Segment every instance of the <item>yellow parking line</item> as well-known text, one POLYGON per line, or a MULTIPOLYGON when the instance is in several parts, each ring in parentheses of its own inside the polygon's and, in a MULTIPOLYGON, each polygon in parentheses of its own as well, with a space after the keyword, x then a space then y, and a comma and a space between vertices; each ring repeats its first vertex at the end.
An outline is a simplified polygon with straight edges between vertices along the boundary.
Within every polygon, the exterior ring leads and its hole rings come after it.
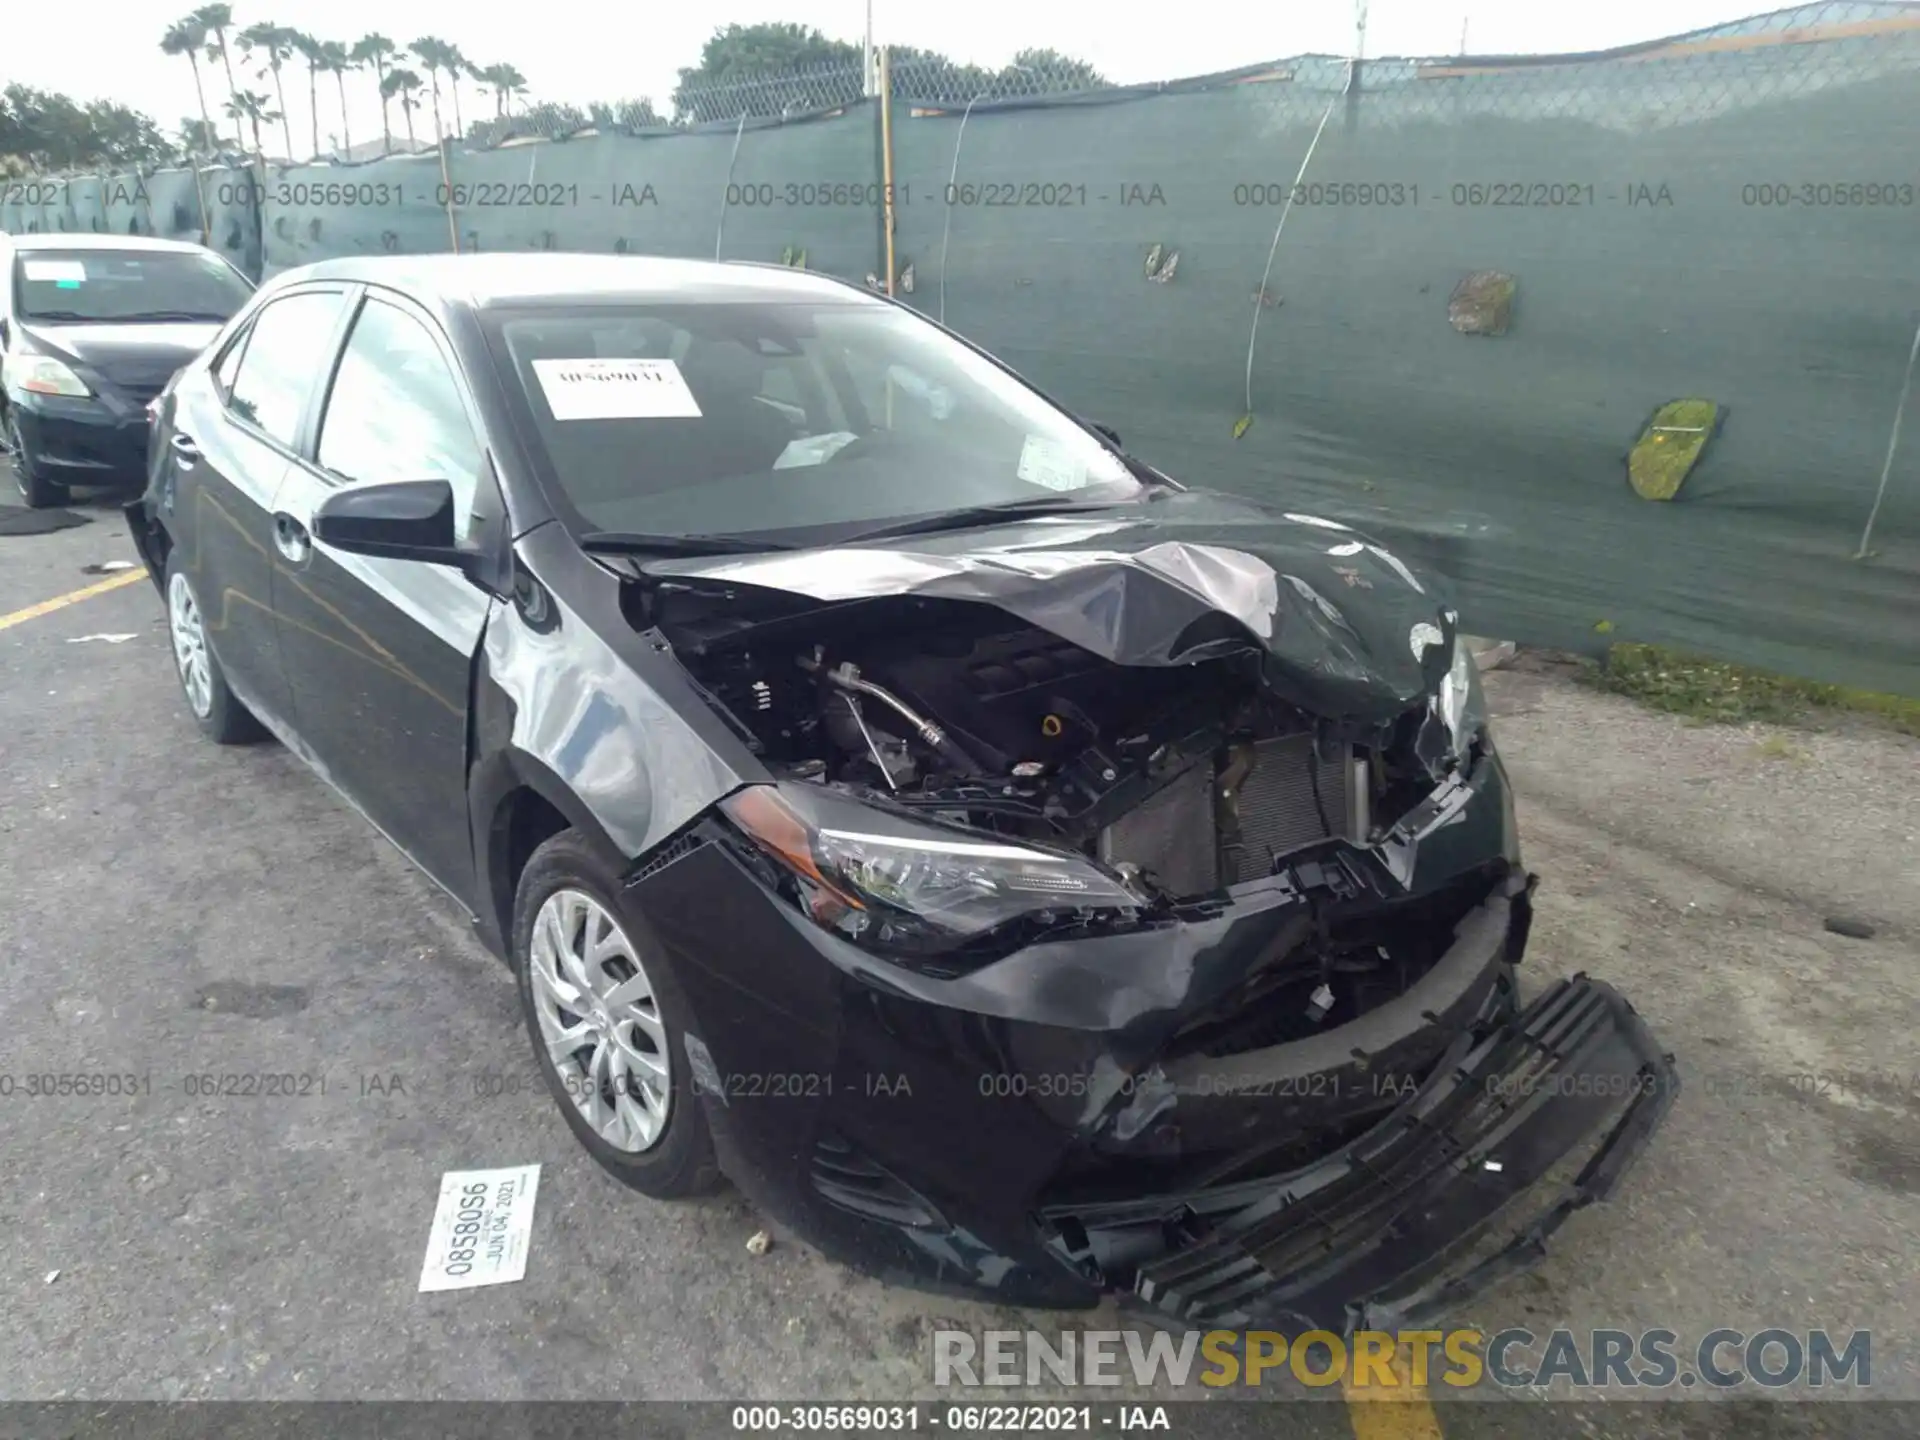
POLYGON ((1437 1414, 1429 1401, 1423 1396, 1391 1400, 1376 1396, 1348 1396, 1348 1414, 1356 1440, 1444 1440, 1437 1414))
POLYGON ((1444 1440, 1437 1413, 1429 1398, 1426 1387, 1413 1385, 1405 1346, 1390 1362, 1397 1382, 1392 1388, 1371 1387, 1357 1390, 1351 1383, 1351 1371, 1343 1388, 1351 1427, 1357 1440, 1444 1440))
POLYGON ((97 583, 4 615, 0 615, 0 630, 6 629, 103 593, 118 589, 148 577, 145 568, 136 568, 97 583))

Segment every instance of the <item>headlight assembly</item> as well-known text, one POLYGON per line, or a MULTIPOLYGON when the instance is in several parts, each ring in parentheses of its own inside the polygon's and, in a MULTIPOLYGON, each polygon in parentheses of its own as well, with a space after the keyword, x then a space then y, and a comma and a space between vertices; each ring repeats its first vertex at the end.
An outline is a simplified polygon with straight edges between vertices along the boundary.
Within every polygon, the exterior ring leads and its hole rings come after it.
POLYGON ((1487 718, 1477 668, 1468 645, 1456 638, 1451 665, 1441 684, 1435 705, 1447 734, 1452 756, 1457 761, 1465 762, 1473 745, 1487 730, 1487 718))
POLYGON ((12 354, 6 356, 0 370, 5 388, 18 391, 78 398, 88 397, 93 393, 67 364, 53 357, 34 354, 12 354))
POLYGON ((722 802, 727 817, 790 874, 807 913, 818 923, 868 949, 903 957, 933 958, 1022 923, 1038 927, 1131 924, 1144 902, 1085 858, 911 820, 811 786, 753 786, 722 802))

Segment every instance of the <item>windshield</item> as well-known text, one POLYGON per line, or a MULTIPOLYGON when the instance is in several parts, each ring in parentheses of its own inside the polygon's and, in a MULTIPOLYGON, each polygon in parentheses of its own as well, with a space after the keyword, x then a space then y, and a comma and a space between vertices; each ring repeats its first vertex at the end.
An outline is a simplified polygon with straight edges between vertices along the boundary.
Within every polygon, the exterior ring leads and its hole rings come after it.
POLYGON ((875 303, 589 307, 507 313, 492 321, 491 340, 539 437, 549 480, 593 530, 674 536, 764 534, 807 544, 887 522, 963 508, 1048 500, 1065 504, 1129 499, 1145 490, 1125 463, 1082 426, 980 355, 909 313, 875 303))
POLYGON ((73 323, 128 323, 142 320, 221 323, 237 312, 249 299, 252 288, 238 272, 217 256, 186 251, 165 251, 81 249, 68 250, 36 249, 19 253, 15 265, 15 309, 24 322, 73 323))

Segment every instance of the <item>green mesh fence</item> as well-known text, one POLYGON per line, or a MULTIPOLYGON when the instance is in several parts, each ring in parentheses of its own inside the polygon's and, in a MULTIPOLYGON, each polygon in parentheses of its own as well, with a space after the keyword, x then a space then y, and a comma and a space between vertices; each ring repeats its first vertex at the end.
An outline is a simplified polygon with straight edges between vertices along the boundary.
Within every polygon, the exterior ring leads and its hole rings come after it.
MULTIPOLYGON (((1470 629, 1574 649, 1644 639, 1839 683, 1920 696, 1920 458, 1894 441, 1920 319, 1920 6, 1848 2, 1808 7, 1601 57, 1367 61, 1306 57, 1165 86, 1117 88, 1076 73, 904 61, 892 67, 893 278, 900 298, 988 346, 1071 407, 1120 429, 1129 447, 1188 482, 1290 501, 1372 531, 1451 574, 1470 629)), ((223 169, 204 176, 213 243, 266 274, 342 253, 557 249, 798 263, 857 281, 885 279, 880 108, 857 67, 716 88, 690 97, 673 125, 643 109, 588 117, 560 108, 490 124, 491 145, 361 164, 299 166, 258 177, 223 169)), ((192 175, 162 171, 131 196, 117 178, 43 182, 34 207, 0 191, 5 229, 128 229, 198 238, 192 175)))

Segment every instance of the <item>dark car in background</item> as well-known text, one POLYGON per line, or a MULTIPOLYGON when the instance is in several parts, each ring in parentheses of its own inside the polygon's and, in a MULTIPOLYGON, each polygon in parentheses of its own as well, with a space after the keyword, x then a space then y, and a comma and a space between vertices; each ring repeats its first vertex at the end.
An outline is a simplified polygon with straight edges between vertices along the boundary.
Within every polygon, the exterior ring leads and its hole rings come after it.
POLYGON ((0 237, 0 442, 9 454, 17 485, 32 508, 64 504, 75 487, 135 493, 145 485, 149 406, 177 371, 204 348, 248 299, 255 287, 235 266, 210 249, 184 242, 134 236, 50 233, 0 237))
POLYGON ((1534 893, 1470 654, 1437 581, 1338 521, 1182 487, 949 330, 855 286, 785 267, 549 254, 336 259, 280 275, 159 402, 150 486, 127 519, 163 597, 188 707, 216 742, 277 734, 447 892, 515 972, 534 1058, 567 1125, 606 1170, 652 1197, 691 1196, 727 1174, 763 1211, 830 1253, 890 1279, 1022 1303, 1079 1308, 1111 1292, 1184 1322, 1393 1329, 1528 1261, 1567 1213, 1604 1195, 1642 1150, 1674 1096, 1674 1065, 1624 998, 1585 976, 1519 988, 1534 893))

